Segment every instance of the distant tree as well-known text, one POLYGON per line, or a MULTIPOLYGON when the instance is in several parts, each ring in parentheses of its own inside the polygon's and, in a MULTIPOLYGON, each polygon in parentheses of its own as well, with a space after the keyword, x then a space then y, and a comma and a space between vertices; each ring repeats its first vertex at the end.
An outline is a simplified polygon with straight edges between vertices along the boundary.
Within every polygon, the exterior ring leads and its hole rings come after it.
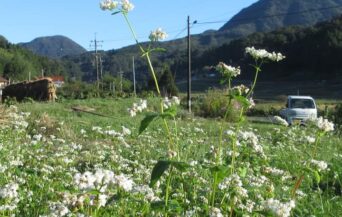
POLYGON ((169 66, 165 64, 162 70, 162 74, 160 78, 159 79, 159 83, 161 94, 164 96, 177 96, 178 94, 178 89, 175 83, 175 81, 169 66))

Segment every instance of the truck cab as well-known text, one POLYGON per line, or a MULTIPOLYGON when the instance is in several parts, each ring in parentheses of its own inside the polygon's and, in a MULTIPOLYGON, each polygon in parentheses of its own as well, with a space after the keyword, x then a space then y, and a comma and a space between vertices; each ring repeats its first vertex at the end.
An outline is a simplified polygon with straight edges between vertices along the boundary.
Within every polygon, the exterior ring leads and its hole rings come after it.
POLYGON ((282 109, 280 112, 280 116, 284 118, 290 125, 293 124, 302 124, 308 119, 312 119, 317 118, 317 107, 314 99, 310 96, 299 96, 290 95, 287 99, 286 108, 282 109))

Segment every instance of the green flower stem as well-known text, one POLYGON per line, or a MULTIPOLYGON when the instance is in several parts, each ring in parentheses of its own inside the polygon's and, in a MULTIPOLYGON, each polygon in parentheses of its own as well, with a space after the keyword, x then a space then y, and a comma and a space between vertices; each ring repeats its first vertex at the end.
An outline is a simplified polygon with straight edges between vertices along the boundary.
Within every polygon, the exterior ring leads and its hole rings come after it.
POLYGON ((172 178, 173 166, 172 168, 171 166, 169 175, 167 179, 167 183, 165 197, 165 205, 164 216, 168 217, 166 216, 168 216, 168 212, 167 211, 169 198, 170 190, 170 186, 172 178))
POLYGON ((317 135, 316 141, 315 142, 313 151, 312 156, 313 158, 316 157, 317 153, 317 149, 318 145, 320 142, 321 138, 324 134, 324 132, 322 133, 323 132, 319 132, 317 135))
POLYGON ((247 95, 246 98, 249 98, 251 94, 254 90, 258 76, 259 72, 261 72, 261 67, 263 63, 263 61, 259 62, 261 63, 259 65, 256 59, 256 62, 254 66, 253 66, 256 70, 256 71, 253 83, 250 90, 247 95))
MULTIPOLYGON (((150 55, 149 51, 145 51, 145 49, 141 46, 139 40, 138 42, 137 36, 129 20, 126 12, 122 12, 122 13, 129 28, 135 41, 143 55, 145 56, 148 63, 149 68, 153 78, 157 92, 159 97, 161 97, 161 94, 158 82, 155 71, 154 70, 150 56, 150 55)), ((167 123, 165 119, 164 120, 164 125, 168 135, 169 139, 170 142, 169 147, 170 148, 174 142, 169 128, 167 123)), ((162 99, 160 103, 160 109, 162 115, 164 112, 162 99)))
POLYGON ((211 206, 214 207, 215 203, 216 192, 217 186, 218 182, 217 184, 218 177, 218 173, 216 172, 215 171, 213 184, 212 188, 211 201, 211 206))
POLYGON ((155 85, 157 90, 158 95, 161 96, 161 95, 158 83, 154 69, 150 58, 148 50, 147 53, 142 46, 141 47, 139 40, 138 42, 137 36, 128 18, 127 13, 123 12, 124 17, 126 22, 127 23, 135 41, 138 46, 139 46, 140 50, 145 56, 148 63, 149 68, 151 73, 154 80, 155 85))

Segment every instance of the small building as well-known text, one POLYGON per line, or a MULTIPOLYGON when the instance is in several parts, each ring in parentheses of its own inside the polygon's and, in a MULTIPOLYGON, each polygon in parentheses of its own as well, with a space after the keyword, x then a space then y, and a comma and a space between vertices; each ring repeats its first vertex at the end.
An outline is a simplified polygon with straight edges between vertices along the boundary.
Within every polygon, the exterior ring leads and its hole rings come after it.
POLYGON ((56 88, 59 88, 63 86, 65 82, 64 79, 64 77, 62 76, 49 76, 52 80, 56 88))
POLYGON ((0 89, 2 89, 9 84, 8 80, 4 79, 6 78, 0 77, 0 89))

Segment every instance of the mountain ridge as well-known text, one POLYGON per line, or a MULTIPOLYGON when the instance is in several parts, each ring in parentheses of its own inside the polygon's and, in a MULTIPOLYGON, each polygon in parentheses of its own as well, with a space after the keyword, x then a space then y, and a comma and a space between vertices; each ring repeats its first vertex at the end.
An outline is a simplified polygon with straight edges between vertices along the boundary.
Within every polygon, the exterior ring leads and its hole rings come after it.
POLYGON ((45 36, 36 38, 29 42, 25 43, 19 43, 18 45, 25 48, 30 50, 36 54, 52 58, 60 58, 64 56, 68 56, 79 55, 83 53, 87 52, 87 50, 77 43, 71 39, 65 36, 59 35, 56 35, 52 36, 45 36))

